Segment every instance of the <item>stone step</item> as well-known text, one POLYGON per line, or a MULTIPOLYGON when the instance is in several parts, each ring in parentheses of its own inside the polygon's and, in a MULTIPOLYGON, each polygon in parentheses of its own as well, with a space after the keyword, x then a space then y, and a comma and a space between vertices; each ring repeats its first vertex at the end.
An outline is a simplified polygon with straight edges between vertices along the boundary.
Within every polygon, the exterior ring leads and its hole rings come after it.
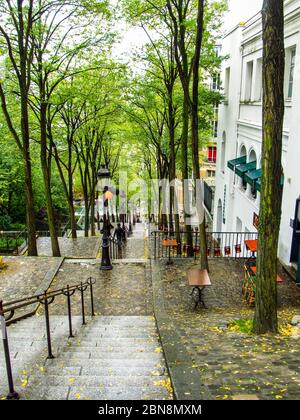
POLYGON ((91 387, 92 388, 75 387, 39 386, 39 387, 24 391, 21 391, 21 399, 42 400, 99 400, 166 400, 170 398, 168 392, 165 388, 159 387, 154 387, 150 389, 146 387, 145 388, 137 387, 132 387, 125 389, 121 387, 116 387, 103 389, 91 387))
POLYGON ((134 352, 130 353, 126 352, 122 358, 122 353, 87 351, 85 352, 75 351, 68 353, 64 352, 64 353, 60 355, 60 360, 68 360, 72 361, 73 360, 83 359, 106 360, 108 364, 109 361, 117 359, 118 360, 124 360, 124 358, 129 358, 133 360, 139 359, 142 360, 151 360, 155 362, 161 358, 161 353, 146 353, 138 352, 140 353, 134 352))
POLYGON ((58 376, 73 376, 88 375, 91 373, 97 376, 105 377, 118 376, 148 376, 158 378, 166 374, 166 368, 154 368, 153 366, 143 367, 128 367, 118 366, 112 367, 104 366, 84 367, 66 366, 62 368, 54 366, 50 366, 45 367, 45 374, 48 374, 58 376))
POLYGON ((101 342, 96 344, 90 345, 86 343, 78 344, 74 344, 67 347, 58 348, 59 353, 66 352, 71 353, 80 351, 99 352, 104 353, 106 352, 123 353, 135 351, 136 352, 146 352, 151 353, 156 351, 160 347, 155 347, 153 344, 151 345, 143 343, 139 344, 132 344, 124 345, 120 344, 119 346, 116 344, 107 344, 105 345, 101 342))
POLYGON ((160 387, 155 387, 153 386, 149 387, 146 386, 142 387, 130 387, 126 388, 118 387, 108 387, 103 389, 89 388, 81 388, 73 387, 70 391, 68 398, 70 400, 86 399, 97 400, 166 400, 171 399, 170 395, 166 388, 160 387))
MULTIPOLYGON (((42 379, 40 375, 38 376, 29 376, 28 383, 29 387, 41 382, 44 379, 47 385, 52 386, 56 386, 63 387, 67 386, 74 387, 92 387, 101 389, 108 387, 123 387, 124 389, 130 387, 154 387, 157 380, 155 377, 151 376, 101 376, 90 375, 72 376, 67 376, 65 377, 61 375, 59 376, 46 374, 42 379)), ((159 379, 162 380, 163 376, 159 379)))
POLYGON ((120 337, 115 340, 113 340, 109 338, 103 337, 92 339, 84 339, 80 336, 77 336, 73 338, 68 340, 67 345, 74 345, 79 344, 83 345, 92 346, 99 344, 108 345, 120 346, 124 346, 133 344, 136 345, 140 345, 146 343, 150 345, 151 344, 157 344, 157 340, 156 339, 151 337, 146 340, 145 342, 145 338, 138 338, 120 337))
POLYGON ((106 331, 102 333, 97 333, 93 331, 89 332, 85 334, 81 334, 82 339, 97 338, 101 337, 106 338, 115 338, 116 340, 119 338, 131 338, 129 337, 136 338, 144 338, 153 337, 153 338, 157 337, 155 333, 152 334, 148 333, 144 333, 141 331, 135 331, 137 332, 132 331, 128 331, 128 332, 120 330, 115 332, 110 331, 106 331))
POLYGON ((73 358, 75 359, 66 358, 66 361, 59 357, 59 359, 46 360, 46 369, 50 366, 54 367, 61 368, 68 366, 80 367, 88 369, 93 368, 91 369, 108 368, 115 369, 119 367, 131 369, 131 368, 148 367, 155 369, 164 367, 164 364, 162 360, 154 360, 151 358, 127 359, 109 359, 111 360, 103 359, 87 359, 73 358))

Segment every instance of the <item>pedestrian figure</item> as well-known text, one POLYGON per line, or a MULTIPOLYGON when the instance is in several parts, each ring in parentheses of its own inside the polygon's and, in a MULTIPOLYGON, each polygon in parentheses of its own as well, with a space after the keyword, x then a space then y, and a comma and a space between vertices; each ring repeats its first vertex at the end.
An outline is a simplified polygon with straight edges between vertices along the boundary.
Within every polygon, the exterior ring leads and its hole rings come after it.
POLYGON ((121 249, 123 245, 124 241, 125 233, 123 228, 122 228, 120 223, 118 223, 117 226, 117 228, 115 229, 113 238, 115 239, 116 238, 117 240, 118 248, 121 249))

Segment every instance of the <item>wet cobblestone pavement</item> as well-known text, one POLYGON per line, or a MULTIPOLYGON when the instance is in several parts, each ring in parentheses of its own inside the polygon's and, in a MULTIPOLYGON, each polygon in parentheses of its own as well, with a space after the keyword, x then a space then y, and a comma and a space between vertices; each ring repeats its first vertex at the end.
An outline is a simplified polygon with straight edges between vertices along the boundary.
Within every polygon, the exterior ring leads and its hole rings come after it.
MULTIPOLYGON (((101 238, 97 237, 91 237, 87 238, 83 237, 78 237, 77 239, 67 238, 59 238, 59 243, 61 254, 62 256, 70 258, 97 258, 100 250, 101 244, 101 238)), ((37 239, 38 252, 39 256, 52 256, 51 246, 51 242, 50 238, 41 238, 43 237, 37 239)))
POLYGON ((43 290, 49 286, 44 283, 48 273, 50 283, 52 273, 54 275, 56 270, 61 262, 61 258, 37 257, 4 257, 4 261, 7 265, 6 269, 0 272, 0 297, 3 301, 14 300, 35 294, 39 288, 43 290))
MULTIPOLYGON (((94 299, 95 311, 97 315, 149 315, 153 313, 152 306, 151 276, 146 268, 144 264, 125 264, 121 263, 115 264, 112 271, 100 271, 100 262, 80 263, 73 263, 69 261, 63 264, 56 277, 52 285, 52 289, 58 289, 85 281, 90 277, 96 278, 96 283, 94 286, 94 299)), ((51 313, 58 315, 62 315, 67 314, 66 298, 58 298, 51 306, 51 313)), ((72 298, 72 313, 79 316, 81 312, 80 295, 78 291, 72 298)), ((88 315, 90 312, 90 305, 89 294, 87 294, 86 303, 86 308, 88 315)))
MULTIPOLYGON (((213 260, 210 264, 212 286, 207 288, 204 293, 204 300, 209 309, 198 308, 195 312, 189 298, 189 289, 186 283, 186 272, 193 264, 186 262, 177 262, 175 266, 167 267, 162 263, 156 266, 153 280, 156 292, 155 304, 160 306, 159 314, 163 343, 172 347, 174 331, 176 331, 178 352, 172 361, 171 370, 174 369, 180 388, 184 378, 178 378, 177 369, 184 365, 180 372, 197 379, 203 386, 202 395, 215 399, 300 399, 300 335, 289 336, 275 335, 258 336, 234 332, 226 327, 232 319, 253 318, 253 309, 248 307, 243 301, 241 290, 243 279, 243 272, 241 264, 235 261, 213 260)), ((278 286, 279 318, 281 322, 290 322, 293 316, 300 313, 300 290, 288 277, 281 273, 284 281, 278 286)), ((181 389, 181 395, 186 395, 186 398, 193 398, 193 392, 188 389, 181 389)))

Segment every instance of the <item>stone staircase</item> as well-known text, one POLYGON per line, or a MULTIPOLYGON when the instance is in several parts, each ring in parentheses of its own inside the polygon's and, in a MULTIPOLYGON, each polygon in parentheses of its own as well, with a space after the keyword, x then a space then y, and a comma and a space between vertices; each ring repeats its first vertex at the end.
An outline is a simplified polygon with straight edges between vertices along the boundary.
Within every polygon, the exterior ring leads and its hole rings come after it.
MULTIPOLYGON (((74 338, 68 339, 68 318, 64 316, 50 316, 53 352, 55 359, 47 360, 47 351, 44 318, 36 316, 8 327, 9 344, 16 391, 20 394, 22 399, 40 399, 63 400, 67 399, 118 400, 151 400, 171 399, 169 380, 163 354, 160 347, 154 318, 145 316, 99 316, 88 320, 85 326, 81 325, 81 317, 73 317, 74 338)), ((0 346, 0 397, 4 397, 7 393, 7 386, 3 350, 0 346)))

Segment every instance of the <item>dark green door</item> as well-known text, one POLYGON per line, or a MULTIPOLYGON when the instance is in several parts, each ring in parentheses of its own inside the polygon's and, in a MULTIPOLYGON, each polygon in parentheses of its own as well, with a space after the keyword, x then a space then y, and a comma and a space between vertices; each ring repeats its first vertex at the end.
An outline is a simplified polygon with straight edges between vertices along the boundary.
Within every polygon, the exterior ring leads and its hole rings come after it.
POLYGON ((296 206, 295 215, 293 229, 293 238, 292 245, 291 258, 291 262, 293 262, 297 263, 299 258, 300 238, 300 196, 296 202, 296 206))

